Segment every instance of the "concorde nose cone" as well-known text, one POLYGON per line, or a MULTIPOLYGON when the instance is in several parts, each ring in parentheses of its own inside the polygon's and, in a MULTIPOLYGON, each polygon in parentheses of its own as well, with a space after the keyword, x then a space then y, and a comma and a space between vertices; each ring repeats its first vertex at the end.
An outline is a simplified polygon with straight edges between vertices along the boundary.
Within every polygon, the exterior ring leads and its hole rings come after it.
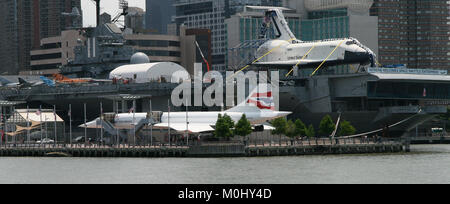
POLYGON ((82 124, 78 127, 83 128, 96 128, 97 126, 97 119, 92 121, 85 123, 87 124, 82 124))
POLYGON ((279 112, 278 113, 279 117, 285 117, 293 113, 291 112, 281 111, 279 112))

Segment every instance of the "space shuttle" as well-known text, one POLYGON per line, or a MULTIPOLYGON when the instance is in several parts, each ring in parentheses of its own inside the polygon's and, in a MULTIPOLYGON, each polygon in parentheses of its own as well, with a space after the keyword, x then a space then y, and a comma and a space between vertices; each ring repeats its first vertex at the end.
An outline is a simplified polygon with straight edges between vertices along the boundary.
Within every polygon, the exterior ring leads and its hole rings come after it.
MULTIPOLYGON (((214 127, 218 119, 219 114, 230 116, 234 122, 239 121, 244 114, 255 129, 262 130, 260 129, 270 130, 274 128, 269 125, 265 125, 266 122, 282 117, 286 117, 293 112, 275 111, 275 106, 272 92, 269 84, 259 84, 242 103, 228 110, 218 112, 214 111, 208 112, 161 112, 156 123, 153 124, 153 128, 158 129, 167 129, 169 128, 181 133, 189 132, 189 134, 199 134, 203 133, 214 132, 214 127)), ((153 118, 155 114, 153 113, 123 113, 121 114, 115 114, 111 122, 115 129, 120 129, 129 130, 134 128, 151 117, 153 118)), ((81 128, 102 128, 102 121, 98 118, 85 124, 80 125, 81 128)))
POLYGON ((265 36, 268 25, 272 24, 276 38, 268 41, 261 45, 257 51, 257 56, 261 56, 268 55, 252 65, 259 67, 275 67, 281 69, 290 69, 296 66, 303 68, 316 68, 324 62, 323 66, 330 66, 348 64, 370 65, 374 67, 376 56, 374 52, 362 44, 356 39, 352 38, 334 39, 306 42, 297 39, 291 31, 285 18, 281 10, 277 9, 270 9, 265 12, 265 20, 261 31, 261 35, 265 36))

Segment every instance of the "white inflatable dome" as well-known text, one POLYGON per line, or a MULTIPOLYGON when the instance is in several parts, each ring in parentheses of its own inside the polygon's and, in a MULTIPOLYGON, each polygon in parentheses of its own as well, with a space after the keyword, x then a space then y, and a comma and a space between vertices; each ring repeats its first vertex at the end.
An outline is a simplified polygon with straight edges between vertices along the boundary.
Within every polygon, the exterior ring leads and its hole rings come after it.
POLYGON ((315 11, 332 9, 343 8, 347 8, 355 12, 362 13, 366 12, 370 9, 373 4, 374 0, 305 0, 305 6, 307 10, 311 11, 315 11))
POLYGON ((136 52, 138 53, 133 54, 130 60, 130 63, 133 64, 141 64, 150 63, 149 57, 144 53, 140 52, 136 52))
POLYGON ((190 76, 186 69, 179 65, 175 63, 169 62, 159 62, 157 63, 133 64, 129 65, 125 65, 117 68, 111 72, 109 78, 112 79, 121 79, 130 80, 134 83, 164 82, 173 83, 180 83, 184 81, 190 80, 190 76))

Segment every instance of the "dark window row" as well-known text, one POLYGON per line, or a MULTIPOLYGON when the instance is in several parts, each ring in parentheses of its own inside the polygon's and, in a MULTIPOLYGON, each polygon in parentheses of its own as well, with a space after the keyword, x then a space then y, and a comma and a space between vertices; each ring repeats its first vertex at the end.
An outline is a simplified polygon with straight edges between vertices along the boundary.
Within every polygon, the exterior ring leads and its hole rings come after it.
POLYGON ((428 99, 450 99, 450 84, 432 83, 424 83, 402 82, 389 82, 383 81, 381 82, 368 82, 368 97, 379 98, 392 98, 396 99, 400 98, 405 99, 421 99, 419 98, 428 99))
POLYGON ((170 41, 152 40, 128 40, 126 44, 129 45, 133 46, 152 47, 180 47, 180 42, 176 41, 170 41))
POLYGON ((176 9, 176 14, 177 16, 192 15, 197 14, 208 13, 213 12, 213 3, 211 2, 203 2, 205 3, 187 4, 189 5, 177 6, 176 9))
POLYGON ((60 64, 55 64, 39 65, 35 65, 31 66, 31 70, 37 70, 52 69, 57 69, 63 64, 58 63, 60 64))
POLYGON ((62 57, 61 53, 54 53, 50 54, 37 55, 33 55, 31 56, 31 60, 40 60, 53 59, 57 59, 62 57))

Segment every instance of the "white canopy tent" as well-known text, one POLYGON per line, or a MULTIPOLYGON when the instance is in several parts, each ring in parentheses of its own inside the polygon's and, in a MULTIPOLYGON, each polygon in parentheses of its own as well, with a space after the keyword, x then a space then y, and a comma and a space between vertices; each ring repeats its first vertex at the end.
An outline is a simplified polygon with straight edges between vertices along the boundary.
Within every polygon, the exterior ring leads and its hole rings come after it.
POLYGON ((173 83, 179 83, 185 81, 190 80, 190 76, 186 69, 179 65, 175 63, 169 62, 160 62, 156 63, 135 64, 125 65, 117 68, 111 72, 109 78, 112 79, 131 79, 135 83, 163 82, 162 81, 173 83))

